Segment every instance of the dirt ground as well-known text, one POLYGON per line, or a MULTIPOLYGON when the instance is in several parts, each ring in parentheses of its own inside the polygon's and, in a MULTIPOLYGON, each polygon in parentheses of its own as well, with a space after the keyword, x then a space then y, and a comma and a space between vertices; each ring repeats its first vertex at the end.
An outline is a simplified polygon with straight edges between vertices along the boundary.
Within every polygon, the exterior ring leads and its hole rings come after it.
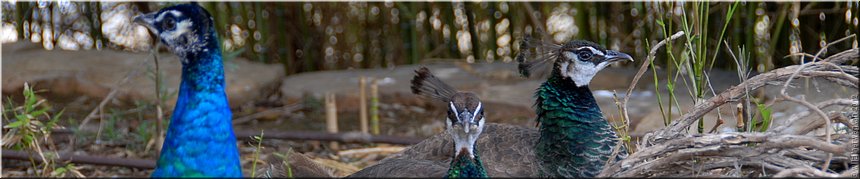
MULTIPOLYGON (((56 133, 51 136, 53 143, 60 152, 72 152, 77 155, 85 155, 118 158, 129 158, 155 160, 156 158, 152 139, 146 140, 142 139, 141 130, 154 131, 152 106, 126 104, 117 101, 114 105, 107 105, 110 112, 107 119, 102 121, 94 120, 81 131, 74 133, 56 133), (103 125, 101 133, 98 132, 99 125, 103 125), (71 144, 72 138, 76 138, 75 145, 71 144)), ((444 127, 444 106, 412 95, 382 95, 380 105, 380 130, 383 135, 406 136, 424 138, 441 132, 444 127)), ((259 159, 265 159, 274 152, 284 152, 290 149, 307 155, 329 167, 335 169, 335 173, 343 176, 375 163, 390 153, 378 153, 347 155, 337 155, 339 151, 354 149, 382 147, 404 147, 400 145, 380 144, 339 144, 339 150, 333 150, 328 142, 310 141, 292 141, 276 139, 268 139, 264 137, 259 159)), ((285 105, 302 104, 302 108, 290 114, 269 116, 237 125, 234 130, 262 130, 269 131, 290 130, 325 131, 325 118, 320 99, 308 97, 302 99, 284 99, 265 101, 258 101, 252 105, 233 110, 237 117, 285 105)), ((59 95, 45 92, 38 94, 54 109, 65 109, 60 126, 65 128, 76 127, 87 114, 98 105, 100 99, 79 96, 59 95)), ((534 115, 531 109, 510 105, 490 102, 486 104, 488 109, 494 109, 498 113, 488 113, 488 119, 500 119, 495 122, 525 125, 533 124, 534 115)), ((151 175, 152 169, 76 164, 77 170, 86 177, 145 177, 151 175)), ((360 131, 358 123, 358 98, 346 96, 337 96, 340 131, 360 131)), ((3 159, 3 177, 14 177, 37 176, 42 169, 33 168, 31 162, 3 159)), ((239 140, 244 176, 250 176, 257 142, 249 138, 239 140)), ((12 101, 22 101, 16 98, 12 95, 12 101)))

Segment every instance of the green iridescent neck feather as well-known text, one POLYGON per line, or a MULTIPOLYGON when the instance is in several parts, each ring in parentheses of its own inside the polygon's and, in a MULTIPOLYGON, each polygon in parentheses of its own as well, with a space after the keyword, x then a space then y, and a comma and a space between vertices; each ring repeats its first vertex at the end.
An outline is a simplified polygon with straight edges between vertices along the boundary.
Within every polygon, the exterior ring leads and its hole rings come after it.
POLYGON ((474 150, 474 158, 470 157, 467 151, 463 150, 456 155, 452 160, 450 167, 447 174, 444 178, 488 178, 487 173, 484 169, 476 148, 472 150, 474 150))
POLYGON ((535 106, 540 126, 540 138, 536 147, 536 154, 539 158, 541 165, 541 169, 539 173, 543 176, 562 177, 593 177, 597 175, 615 147, 617 137, 612 127, 604 118, 596 101, 587 85, 579 87, 571 80, 563 77, 556 71, 538 90, 535 95, 537 99, 535 106))

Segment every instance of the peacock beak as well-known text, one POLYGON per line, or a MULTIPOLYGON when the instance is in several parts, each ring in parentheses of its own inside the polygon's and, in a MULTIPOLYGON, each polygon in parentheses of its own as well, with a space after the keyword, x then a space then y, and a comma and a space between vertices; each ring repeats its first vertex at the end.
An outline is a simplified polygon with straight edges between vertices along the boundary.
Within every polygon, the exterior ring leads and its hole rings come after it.
POLYGON ((633 58, 629 55, 628 54, 612 50, 607 50, 607 55, 605 56, 606 62, 610 62, 627 61, 633 61, 633 58))
POLYGON ((133 21, 134 23, 142 25, 147 28, 154 33, 156 33, 158 32, 154 25, 155 17, 157 12, 152 12, 154 13, 145 14, 137 16, 133 19, 133 21))

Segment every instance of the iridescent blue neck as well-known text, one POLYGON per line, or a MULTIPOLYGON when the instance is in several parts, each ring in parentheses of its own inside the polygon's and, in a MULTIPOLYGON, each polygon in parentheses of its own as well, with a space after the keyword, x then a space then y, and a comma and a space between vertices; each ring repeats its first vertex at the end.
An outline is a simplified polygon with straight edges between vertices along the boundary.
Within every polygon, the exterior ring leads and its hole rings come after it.
POLYGON ((176 103, 156 170, 152 176, 183 176, 238 177, 242 176, 236 140, 232 127, 232 115, 225 91, 224 69, 220 51, 216 43, 213 49, 211 44, 203 53, 196 53, 183 57, 182 76, 178 98, 176 103))

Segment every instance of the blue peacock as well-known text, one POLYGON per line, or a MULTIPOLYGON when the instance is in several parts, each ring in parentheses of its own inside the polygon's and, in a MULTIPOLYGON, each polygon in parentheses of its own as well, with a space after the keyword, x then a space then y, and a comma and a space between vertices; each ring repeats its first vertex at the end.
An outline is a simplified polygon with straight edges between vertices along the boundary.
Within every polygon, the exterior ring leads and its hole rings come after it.
MULTIPOLYGON (((521 45, 521 51, 517 58, 519 62, 519 72, 525 76, 534 76, 549 75, 546 81, 537 89, 535 106, 539 130, 523 126, 488 123, 474 148, 480 148, 483 166, 490 177, 595 177, 616 150, 615 160, 623 159, 628 154, 623 146, 618 147, 618 139, 612 127, 603 116, 588 86, 592 78, 602 69, 614 62, 632 60, 628 54, 606 49, 589 41, 575 40, 560 45, 541 42, 536 43, 526 38, 521 45), (531 48, 540 48, 534 60, 527 61, 526 58, 531 58, 531 48)), ((388 162, 409 161, 420 162, 427 166, 449 167, 455 151, 450 148, 440 148, 439 145, 452 143, 450 134, 439 134, 429 138, 381 161, 376 165, 364 169, 358 173, 376 174, 361 176, 369 177, 386 176, 396 172, 388 162)), ((443 96, 449 93, 436 87, 427 91, 443 96)))
POLYGON ((203 8, 195 4, 184 4, 164 8, 157 12, 142 15, 135 18, 134 22, 144 25, 159 38, 164 45, 181 59, 182 73, 178 97, 162 148, 153 177, 201 176, 241 177, 242 175, 237 144, 232 125, 232 113, 229 107, 225 89, 224 71, 221 52, 211 15, 203 8))
MULTIPOLYGON (((180 89, 173 114, 153 177, 242 177, 238 148, 232 125, 232 113, 229 107, 225 89, 224 71, 221 53, 212 17, 206 10, 195 3, 167 7, 156 12, 135 17, 134 22, 143 25, 156 35, 169 50, 181 58, 182 70, 180 89)), ((290 151, 287 159, 294 177, 320 176, 329 177, 334 176, 331 170, 314 162, 304 155, 290 151)), ((272 165, 260 168, 261 176, 276 177, 287 176, 282 165, 272 165)), ((283 164, 282 159, 273 157, 267 160, 272 164, 283 164)))

